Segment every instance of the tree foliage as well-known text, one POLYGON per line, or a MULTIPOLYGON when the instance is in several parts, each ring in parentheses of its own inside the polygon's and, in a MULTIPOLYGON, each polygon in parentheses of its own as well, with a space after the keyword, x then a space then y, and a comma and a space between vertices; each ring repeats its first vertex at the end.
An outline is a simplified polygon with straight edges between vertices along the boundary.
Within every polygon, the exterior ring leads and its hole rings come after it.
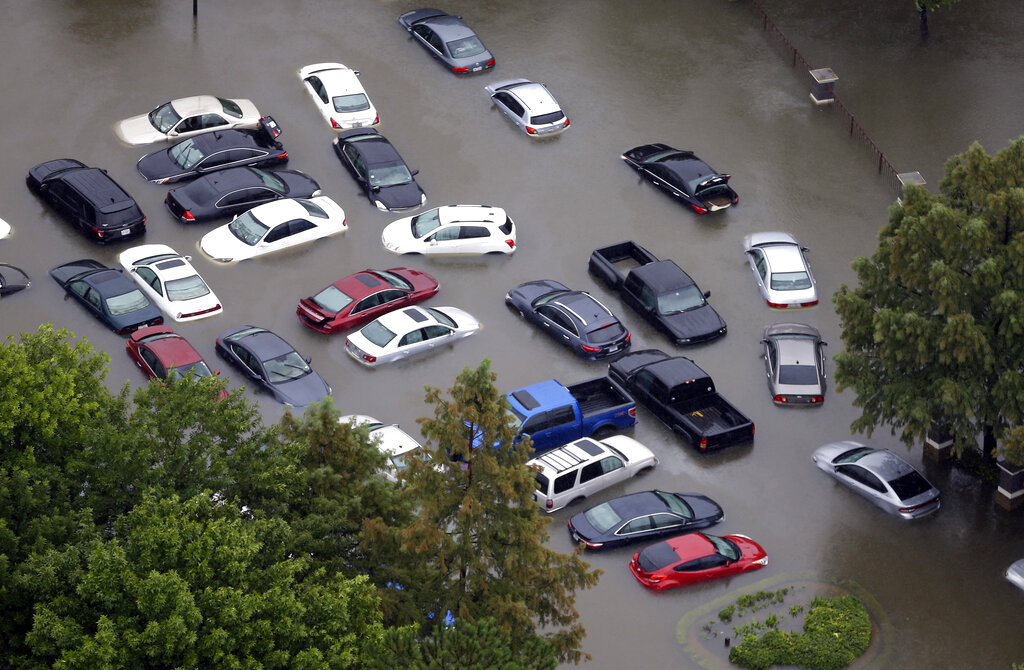
MULTIPOLYGON (((452 612, 457 622, 475 623, 492 616, 509 633, 516 649, 535 643, 537 627, 553 630, 545 636, 561 659, 578 662, 583 656, 579 649, 585 633, 573 604, 576 590, 594 585, 598 577, 579 554, 563 555, 545 547, 548 519, 540 515, 531 495, 535 487, 533 474, 525 465, 531 453, 528 443, 517 444, 503 397, 496 389, 488 360, 475 369, 464 369, 445 397, 438 388, 427 388, 426 401, 434 406, 433 417, 420 420, 433 459, 415 461, 407 471, 407 494, 417 503, 417 519, 391 537, 404 551, 397 554, 411 559, 410 571, 417 576, 416 600, 420 613, 452 612)), ((382 542, 389 536, 383 527, 371 527, 370 540, 382 542)))
POLYGON ((929 195, 922 187, 908 186, 904 200, 890 209, 889 222, 879 233, 879 247, 871 258, 858 258, 852 263, 860 283, 854 290, 842 285, 833 299, 842 322, 845 350, 836 355, 838 388, 851 387, 856 393, 854 404, 863 410, 851 427, 869 434, 879 424, 889 424, 907 445, 923 440, 930 430, 938 429, 952 436, 956 453, 977 445, 977 435, 985 435, 987 448, 999 440, 1006 456, 1021 463, 1024 448, 1024 242, 1024 136, 991 157, 977 143, 947 162, 939 194, 929 195))

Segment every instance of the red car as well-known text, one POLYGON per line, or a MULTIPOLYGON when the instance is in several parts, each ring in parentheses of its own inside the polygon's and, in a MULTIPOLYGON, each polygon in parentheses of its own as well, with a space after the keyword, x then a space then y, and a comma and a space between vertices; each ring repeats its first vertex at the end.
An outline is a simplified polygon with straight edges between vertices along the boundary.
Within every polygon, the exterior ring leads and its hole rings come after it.
POLYGON ((691 533, 672 538, 647 547, 634 555, 629 565, 630 570, 636 579, 645 587, 656 590, 666 589, 733 575, 761 568, 769 564, 765 549, 745 535, 734 535, 718 536, 701 533, 691 533))
MULTIPOLYGON (((200 355, 185 338, 177 334, 169 326, 159 325, 139 329, 132 333, 125 346, 128 354, 136 364, 149 378, 166 379, 170 376, 181 378, 191 371, 195 377, 207 377, 219 374, 219 370, 213 372, 200 355)), ((222 390, 221 399, 227 396, 227 392, 222 390)))
POLYGON ((326 287, 318 293, 299 302, 296 312, 301 322, 312 329, 325 334, 332 334, 364 325, 385 313, 421 302, 435 295, 439 289, 438 281, 428 274, 411 268, 400 267, 386 270, 364 270, 341 279, 326 287))

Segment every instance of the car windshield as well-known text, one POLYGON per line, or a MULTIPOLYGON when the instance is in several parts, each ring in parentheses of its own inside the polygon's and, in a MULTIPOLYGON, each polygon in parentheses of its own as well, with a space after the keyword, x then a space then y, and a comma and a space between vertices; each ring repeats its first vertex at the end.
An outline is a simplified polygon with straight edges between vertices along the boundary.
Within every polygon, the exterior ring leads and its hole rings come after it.
POLYGON ((262 239, 269 229, 269 228, 253 216, 251 210, 239 216, 228 225, 228 229, 237 239, 250 246, 254 246, 262 239))
POLYGON ((412 181, 412 175, 405 164, 392 164, 394 165, 382 166, 371 169, 368 174, 368 180, 371 187, 375 186, 382 187, 394 186, 408 183, 412 181))
POLYGON ((456 328, 458 327, 457 323, 446 314, 437 309, 427 307, 429 308, 424 308, 440 323, 446 325, 452 328, 456 328))
POLYGON ((146 307, 150 305, 149 299, 137 289, 129 292, 108 298, 106 303, 111 315, 118 316, 130 313, 146 307))
POLYGON ((312 201, 307 199, 297 198, 295 202, 299 203, 306 211, 310 216, 323 219, 329 218, 327 213, 317 204, 312 201))
POLYGON ((666 315, 687 311, 699 307, 704 306, 706 303, 704 296, 696 285, 690 285, 690 286, 657 296, 657 310, 659 314, 666 315))
POLYGON ((506 419, 510 427, 518 433, 526 417, 511 407, 506 407, 506 419))
POLYGON ((693 518, 694 515, 692 509, 684 501, 674 494, 658 491, 654 493, 670 510, 688 519, 693 518))
POLYGON ((900 499, 906 501, 928 491, 932 488, 925 478, 917 472, 913 470, 890 481, 889 485, 900 499))
POLYGON ((812 365, 781 365, 779 371, 779 383, 790 385, 814 385, 818 383, 818 375, 816 366, 812 365))
POLYGON ((292 351, 285 354, 263 361, 263 365, 267 373, 269 383, 279 383, 299 378, 310 373, 311 369, 298 352, 292 351))
POLYGON ((385 327, 378 321, 374 321, 369 324, 359 331, 366 339, 379 347, 383 347, 389 342, 395 338, 396 334, 385 327))
POLYGON ((340 312, 347 306, 353 302, 353 298, 336 287, 332 285, 326 288, 311 298, 316 305, 325 311, 336 314, 340 312))
POLYGON ((274 174, 258 168, 253 167, 249 169, 257 175, 266 186, 278 193, 284 193, 286 190, 285 183, 274 174))
POLYGON ((183 169, 190 169, 204 158, 204 154, 195 144, 193 139, 188 139, 171 147, 169 151, 169 155, 176 165, 183 169))
POLYGON ((741 556, 741 552, 738 546, 730 540, 726 538, 710 535, 704 535, 715 547, 716 552, 729 560, 730 562, 738 560, 741 556))
POLYGON ((586 519, 598 533, 605 533, 620 523, 622 519, 616 511, 607 502, 596 506, 584 512, 584 516, 586 519))
POLYGON ((209 377, 214 376, 212 372, 204 361, 201 360, 196 362, 182 366, 176 366, 171 368, 168 372, 168 377, 174 379, 183 378, 191 373, 193 377, 209 377))
POLYGON ((197 274, 187 277, 167 281, 165 285, 168 299, 172 301, 179 301, 192 299, 204 296, 210 293, 210 290, 201 277, 197 274))
POLYGON ((418 239, 423 237, 439 227, 441 225, 439 217, 439 209, 435 209, 428 211, 413 217, 411 223, 413 237, 418 239))
POLYGON ((833 461, 834 464, 853 463, 865 456, 876 451, 874 448, 863 446, 857 446, 838 455, 833 461))
POLYGON ((769 287, 773 290, 785 291, 807 289, 811 287, 812 285, 809 275, 803 271, 796 272, 772 273, 769 287))
POLYGON ((149 113, 148 117, 152 125, 162 133, 166 133, 172 129, 178 122, 181 118, 173 108, 171 102, 167 102, 149 113))
POLYGON ((375 274, 393 287, 405 290, 412 290, 412 285, 403 278, 393 273, 386 271, 376 271, 375 274))
POLYGON ((368 110, 370 108, 370 104, 365 94, 361 93, 337 96, 332 99, 335 111, 342 113, 350 113, 368 110))
POLYGON ((477 36, 473 35, 471 36, 449 42, 447 44, 449 51, 453 58, 466 58, 475 56, 484 52, 485 50, 484 46, 477 36))
POLYGON ((416 456, 423 458, 427 458, 428 457, 426 453, 421 453, 421 448, 415 448, 413 449, 398 455, 391 455, 390 458, 391 462, 396 470, 405 470, 409 465, 410 459, 416 456))

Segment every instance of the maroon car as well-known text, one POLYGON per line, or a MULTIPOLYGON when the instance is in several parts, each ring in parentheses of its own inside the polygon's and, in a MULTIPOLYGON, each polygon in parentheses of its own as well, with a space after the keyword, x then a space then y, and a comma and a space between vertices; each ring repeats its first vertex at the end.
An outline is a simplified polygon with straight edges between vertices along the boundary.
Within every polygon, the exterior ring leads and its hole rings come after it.
MULTIPOLYGON (((201 356, 185 338, 177 334, 168 326, 160 325, 137 329, 126 342, 126 351, 139 368, 151 379, 182 378, 190 372, 196 377, 207 377, 219 374, 220 370, 212 371, 201 356)), ((227 391, 221 391, 221 399, 227 396, 227 391)))
POLYGON ((311 297, 304 298, 299 302, 296 312, 301 322, 308 327, 325 334, 332 334, 361 326, 390 311, 415 304, 434 296, 439 290, 438 281, 425 272, 403 267, 384 270, 364 270, 338 280, 311 297))

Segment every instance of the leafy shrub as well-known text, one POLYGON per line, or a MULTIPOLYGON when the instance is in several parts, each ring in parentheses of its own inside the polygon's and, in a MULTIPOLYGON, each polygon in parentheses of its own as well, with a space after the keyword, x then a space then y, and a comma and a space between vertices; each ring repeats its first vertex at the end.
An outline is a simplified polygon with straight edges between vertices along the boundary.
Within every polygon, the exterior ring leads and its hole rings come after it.
POLYGON ((723 623, 727 623, 731 622, 733 615, 735 611, 735 605, 730 605, 718 612, 718 617, 723 623))

